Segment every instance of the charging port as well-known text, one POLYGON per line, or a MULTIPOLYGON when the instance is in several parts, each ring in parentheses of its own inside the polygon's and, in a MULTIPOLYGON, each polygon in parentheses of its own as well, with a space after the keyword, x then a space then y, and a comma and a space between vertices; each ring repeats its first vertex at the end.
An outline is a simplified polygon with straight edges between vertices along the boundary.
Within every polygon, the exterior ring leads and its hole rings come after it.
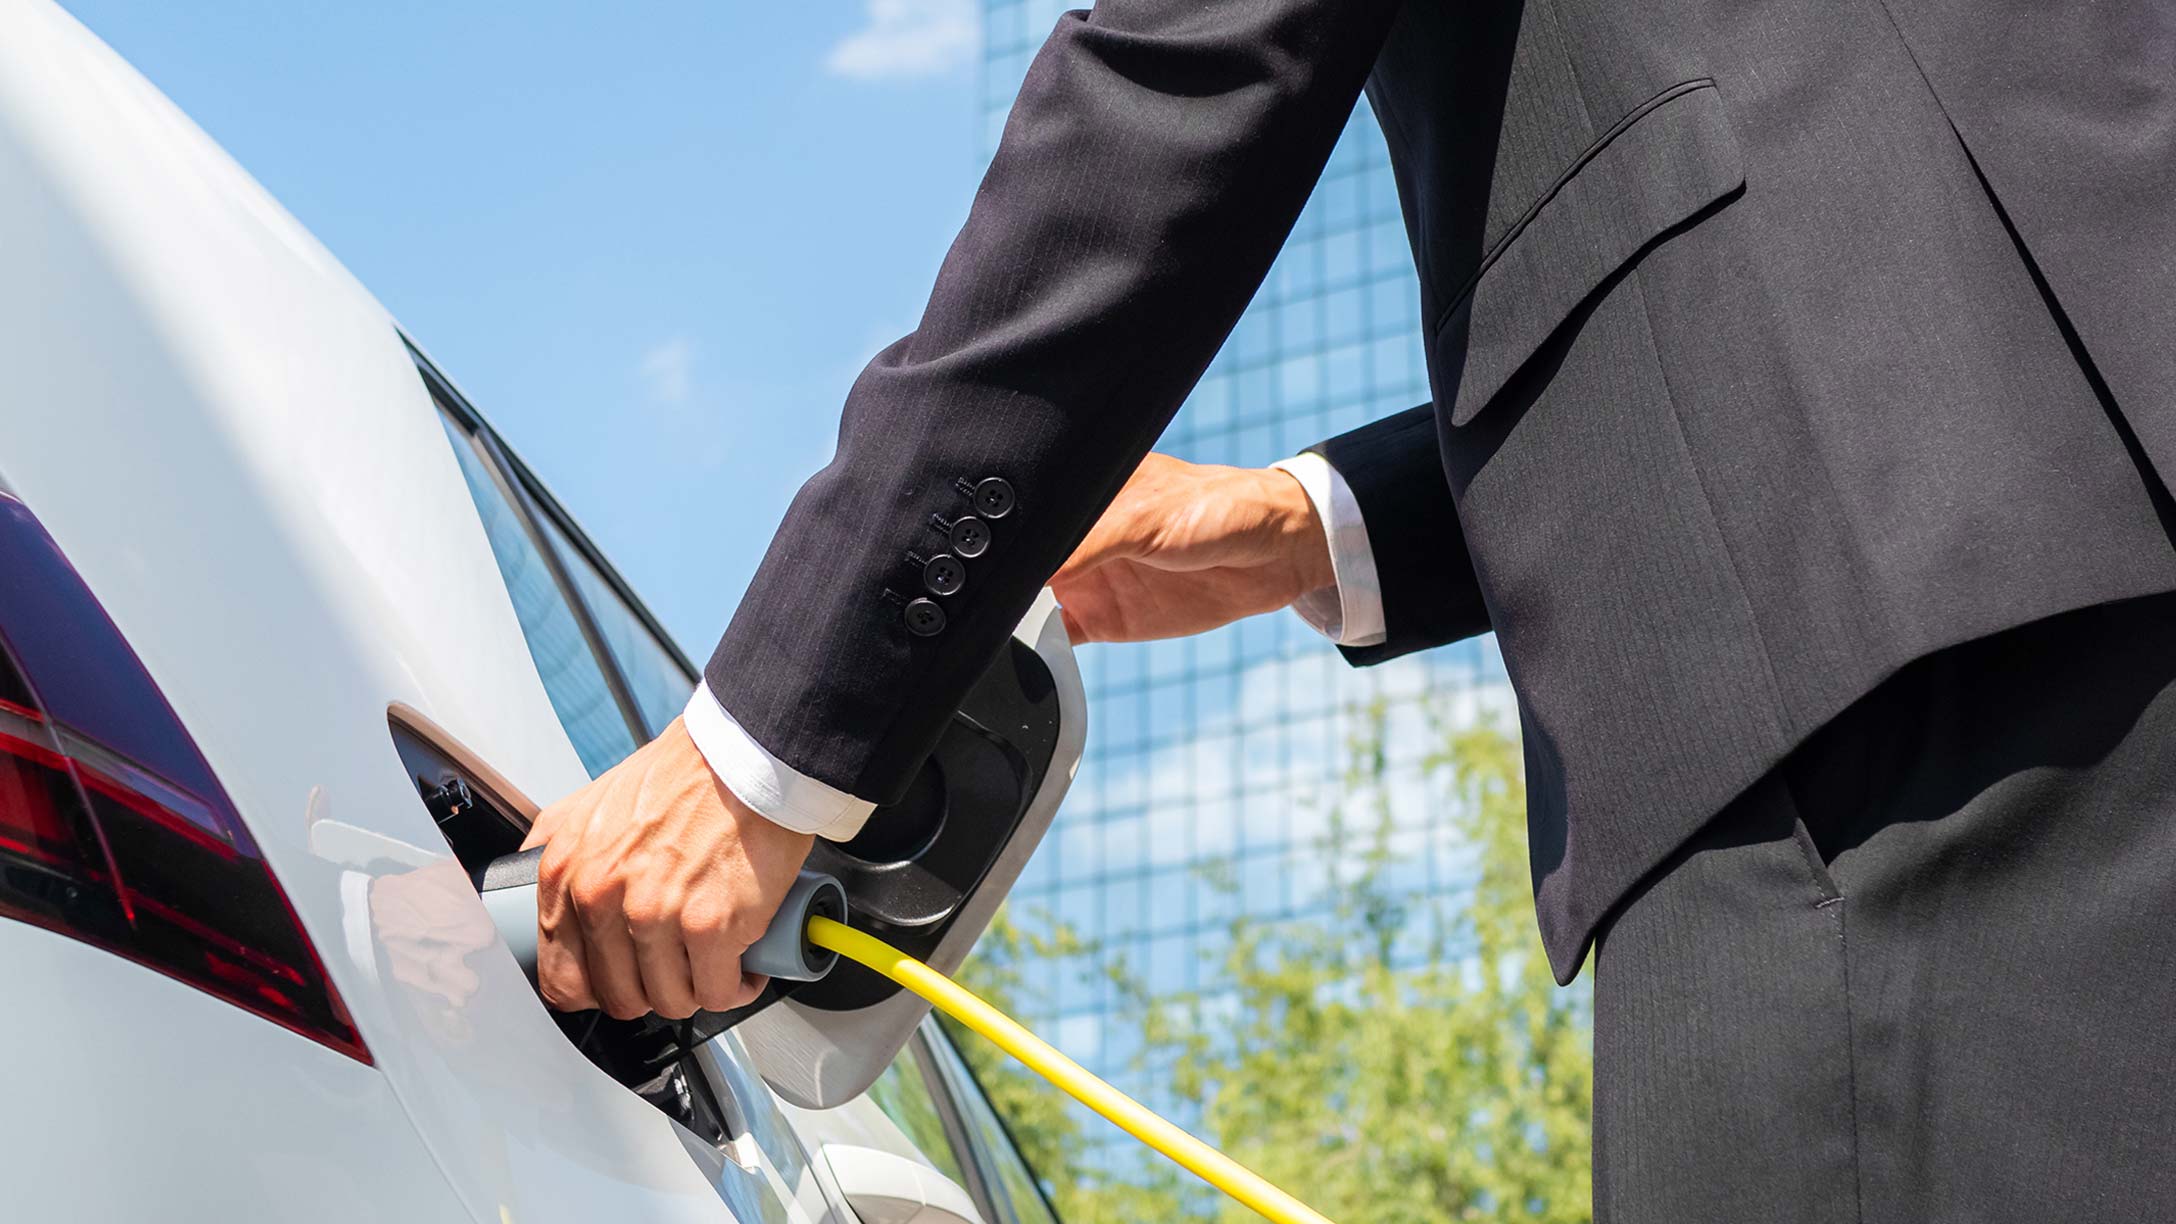
MULTIPOLYGON (((740 1132, 738 1104, 722 1097, 691 1052, 700 1039, 684 1025, 651 1017, 621 1022, 598 1011, 563 1013, 545 1009, 573 1045, 595 1066, 698 1136, 714 1144, 727 1142, 740 1132)), ((490 862, 520 850, 529 823, 482 780, 420 734, 396 721, 390 725, 394 745, 424 804, 454 854, 473 879, 490 862)))

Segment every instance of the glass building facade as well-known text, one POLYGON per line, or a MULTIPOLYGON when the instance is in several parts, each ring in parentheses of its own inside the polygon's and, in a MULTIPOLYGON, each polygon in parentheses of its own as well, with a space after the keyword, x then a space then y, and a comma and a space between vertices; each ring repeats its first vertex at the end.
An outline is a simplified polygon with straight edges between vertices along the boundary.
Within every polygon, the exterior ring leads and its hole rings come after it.
MULTIPOLYGON (((1142 1056, 1139 1021, 1104 971, 1115 962, 1153 997, 1212 993, 1234 921, 1333 923, 1329 887, 1350 858, 1329 842, 1333 813, 1350 794, 1355 741, 1378 742, 1388 758, 1382 787, 1394 794, 1386 885, 1401 892, 1437 894, 1458 884, 1466 851, 1430 818, 1421 757, 1443 741, 1443 723, 1494 713, 1511 729, 1509 693, 1492 638, 1467 642, 1368 669, 1353 669, 1295 615, 1282 612, 1189 640, 1082 650, 1092 718, 1084 764, 1052 831, 1013 895, 1013 918, 1029 931, 1069 928, 1091 949, 1079 956, 1030 963, 1022 1017, 1096 1072, 1184 1124, 1193 1120, 1164 1090, 1169 1070, 1142 1056)), ((1157 448, 1197 462, 1265 465, 1331 435, 1427 400, 1416 274, 1380 132, 1363 101, 1268 279, 1157 448)), ((980 99, 984 153, 993 152, 1027 66, 1066 4, 1046 0, 983 0, 984 52, 980 99)), ((1098 1151, 1107 1171, 1122 1176, 1142 1149, 1091 1116, 1082 1129, 1109 1142, 1098 1151)), ((1429 910, 1411 905, 1417 926, 1429 910)))

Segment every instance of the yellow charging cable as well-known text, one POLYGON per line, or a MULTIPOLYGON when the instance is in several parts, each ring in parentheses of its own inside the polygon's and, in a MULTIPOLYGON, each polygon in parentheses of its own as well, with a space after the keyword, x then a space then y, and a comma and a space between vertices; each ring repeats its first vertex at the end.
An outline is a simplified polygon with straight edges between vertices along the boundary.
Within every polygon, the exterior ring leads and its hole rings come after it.
POLYGON ((868 967, 935 1005, 1007 1052, 1036 1073, 1149 1146, 1277 1224, 1331 1224, 1326 1217, 1100 1079, 970 991, 920 961, 863 932, 822 916, 811 916, 806 933, 812 943, 868 967))

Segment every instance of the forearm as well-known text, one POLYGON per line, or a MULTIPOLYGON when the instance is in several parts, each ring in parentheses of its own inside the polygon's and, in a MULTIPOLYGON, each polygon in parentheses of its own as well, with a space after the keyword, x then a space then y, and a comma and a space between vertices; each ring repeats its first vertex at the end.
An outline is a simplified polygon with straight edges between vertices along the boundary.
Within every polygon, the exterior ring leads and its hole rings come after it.
POLYGON ((948 256, 919 329, 872 362, 849 397, 836 458, 799 495, 706 672, 711 689, 764 747, 809 777, 869 800, 893 798, 934 743, 950 711, 1176 410, 1264 275, 1345 123, 1395 7, 1389 0, 1220 0, 1182 5, 1154 0, 1104 0, 1091 14, 1067 16, 1034 65, 966 226, 948 256), (974 512, 965 490, 992 476, 1008 481, 1018 498, 953 594, 925 590, 923 563, 946 547, 945 525, 974 512), (909 626, 907 606, 922 598, 941 614, 909 626))

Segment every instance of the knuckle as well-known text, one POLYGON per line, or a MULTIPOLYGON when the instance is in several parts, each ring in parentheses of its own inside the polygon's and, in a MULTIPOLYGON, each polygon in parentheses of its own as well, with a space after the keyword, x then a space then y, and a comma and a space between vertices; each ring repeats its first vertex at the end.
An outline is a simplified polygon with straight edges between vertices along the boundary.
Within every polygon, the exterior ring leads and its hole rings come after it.
POLYGON ((567 892, 585 925, 594 925, 606 914, 616 909, 623 896, 623 891, 616 880, 603 873, 583 873, 570 882, 567 892))
POLYGON ((710 905, 694 905, 683 910, 680 917, 680 925, 690 943, 709 943, 726 936, 726 917, 717 907, 710 905))
POLYGON ((769 927, 772 918, 771 914, 741 907, 723 920, 722 935, 738 946, 743 947, 751 945, 761 938, 769 927))
POLYGON ((608 997, 604 1002, 603 1010, 614 1019, 625 1021, 636 1020, 647 1014, 650 1009, 646 1001, 634 999, 624 996, 608 997))
POLYGON ((628 897, 623 904, 623 914, 625 922, 632 931, 644 935, 651 935, 663 932, 671 927, 673 915, 672 908, 660 899, 653 896, 628 897))
POLYGON ((706 988, 699 992, 697 1000, 703 1010, 715 1012, 728 1011, 743 1005, 749 1000, 742 997, 743 991, 737 982, 729 986, 706 988))
POLYGON ((594 1004, 586 995, 567 991, 559 987, 548 985, 540 985, 539 992, 545 1002, 551 1009, 562 1012, 573 1012, 593 1009, 594 1004))
POLYGON ((586 981, 578 971, 540 969, 538 987, 539 993, 548 1005, 556 1010, 565 1011, 587 1010, 595 1005, 586 981))

